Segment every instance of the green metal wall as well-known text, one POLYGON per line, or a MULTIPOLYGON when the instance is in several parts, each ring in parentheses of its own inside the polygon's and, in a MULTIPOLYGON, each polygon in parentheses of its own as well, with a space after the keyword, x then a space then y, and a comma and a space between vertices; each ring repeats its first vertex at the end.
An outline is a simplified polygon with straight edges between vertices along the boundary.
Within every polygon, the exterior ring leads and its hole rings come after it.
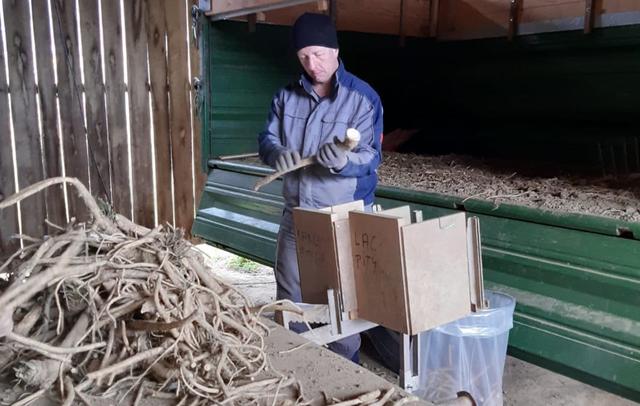
MULTIPOLYGON (((424 128, 419 138, 411 147, 414 152, 441 153, 453 152, 550 163, 562 169, 602 174, 617 174, 640 171, 640 133, 637 117, 640 112, 640 25, 597 30, 591 35, 573 32, 524 36, 511 43, 502 39, 448 42, 409 38, 405 47, 399 47, 396 37, 370 34, 340 33, 341 55, 348 69, 369 82, 381 96, 385 110, 385 132, 398 128, 424 128)), ((206 157, 255 151, 257 133, 263 128, 272 96, 276 90, 297 77, 299 69, 289 45, 289 28, 279 26, 257 25, 256 32, 250 34, 243 23, 224 22, 207 25, 208 68, 210 76, 208 117, 204 143, 206 157)))
MULTIPOLYGON (((560 33, 520 38, 513 43, 497 40, 445 43, 411 40, 401 49, 394 37, 347 33, 340 34, 342 56, 348 69, 370 82, 380 94, 384 103, 386 131, 399 127, 422 127, 426 131, 412 149, 428 152, 457 152, 550 162, 565 167, 598 173, 622 173, 640 170, 640 154, 637 121, 640 99, 640 26, 630 26, 597 31, 588 37, 580 33, 560 33)), ((640 401, 640 224, 587 216, 558 214, 504 204, 497 210, 488 202, 389 188, 378 188, 377 202, 387 207, 409 204, 431 217, 459 210, 481 217, 486 286, 512 294, 518 301, 509 349, 511 354, 640 401)), ((256 150, 256 136, 264 124, 273 92, 297 76, 294 55, 288 49, 288 29, 258 24, 256 33, 248 33, 244 24, 224 22, 207 25, 205 45, 208 94, 205 98, 203 158, 256 150)), ((282 207, 279 181, 256 193, 251 190, 255 181, 271 171, 267 169, 209 161, 211 169, 192 233, 218 245, 270 265, 273 261, 276 235, 282 207)))
MULTIPOLYGON (((511 354, 633 399, 640 401, 640 270, 640 224, 619 222, 596 217, 545 212, 518 206, 501 205, 497 210, 491 203, 473 199, 467 200, 430 193, 382 187, 376 191, 376 202, 388 208, 409 204, 415 210, 422 210, 427 219, 461 210, 480 218, 485 282, 486 287, 508 293, 516 298, 517 304, 509 340, 509 350, 511 354), (619 237, 621 229, 636 239, 619 237)), ((223 248, 266 264, 274 265, 275 241, 283 205, 280 180, 254 193, 252 189, 256 181, 272 171, 266 168, 213 161, 193 229, 193 234, 223 248)))

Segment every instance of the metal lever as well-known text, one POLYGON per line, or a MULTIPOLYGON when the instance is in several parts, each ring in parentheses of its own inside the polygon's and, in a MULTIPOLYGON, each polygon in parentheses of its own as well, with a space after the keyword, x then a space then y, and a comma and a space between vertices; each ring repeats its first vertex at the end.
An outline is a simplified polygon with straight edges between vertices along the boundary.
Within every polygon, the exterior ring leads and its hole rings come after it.
POLYGON ((419 344, 419 335, 412 335, 402 334, 401 340, 401 345, 400 374, 399 378, 401 387, 406 391, 410 393, 414 391, 418 388, 420 351, 419 344))

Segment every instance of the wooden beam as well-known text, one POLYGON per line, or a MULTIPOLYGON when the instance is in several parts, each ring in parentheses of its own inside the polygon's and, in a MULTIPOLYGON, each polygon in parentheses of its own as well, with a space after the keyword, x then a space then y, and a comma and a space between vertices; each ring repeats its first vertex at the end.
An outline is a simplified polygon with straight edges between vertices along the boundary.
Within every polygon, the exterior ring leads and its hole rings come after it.
POLYGON ((519 18, 520 10, 521 0, 511 0, 508 29, 508 39, 512 41, 516 34, 517 36, 519 18))
POLYGON ((212 7, 208 10, 204 10, 205 15, 209 16, 213 20, 218 20, 227 19, 250 14, 260 12, 308 3, 317 2, 317 0, 216 0, 210 2, 212 7))
POLYGON ((429 37, 437 37, 438 31, 438 26, 439 4, 439 0, 430 0, 429 19, 429 37))
POLYGON ((405 29, 404 22, 405 6, 405 2, 404 0, 400 0, 399 24, 399 46, 404 47, 405 43, 405 29))
POLYGON ((256 29, 257 19, 257 14, 253 13, 247 16, 248 28, 247 28, 249 33, 255 33, 256 29))
POLYGON ((585 4, 584 25, 584 34, 588 34, 592 32, 594 22, 595 0, 585 0, 585 4))

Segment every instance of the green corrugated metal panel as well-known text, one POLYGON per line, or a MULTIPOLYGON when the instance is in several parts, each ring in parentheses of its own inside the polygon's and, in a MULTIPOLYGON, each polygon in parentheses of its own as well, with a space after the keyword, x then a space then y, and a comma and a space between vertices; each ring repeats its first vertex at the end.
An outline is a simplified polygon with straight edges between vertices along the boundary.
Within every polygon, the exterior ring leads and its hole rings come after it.
MULTIPOLYGON (((597 173, 623 173, 640 170, 640 137, 637 130, 637 116, 640 112, 640 25, 596 30, 591 36, 573 32, 525 36, 511 42, 500 39, 440 43, 427 40, 408 39, 405 47, 399 47, 396 37, 370 34, 340 33, 341 55, 349 69, 370 83, 380 93, 385 109, 385 131, 397 128, 425 128, 417 149, 445 154, 449 152, 553 162, 565 168, 576 168, 597 173)), ((295 79, 299 71, 293 52, 289 48, 289 28, 258 24, 255 33, 249 33, 243 23, 223 22, 208 24, 208 69, 210 96, 207 112, 208 157, 255 151, 257 147, 256 138, 266 119, 272 97, 276 90, 295 79)))
MULTIPOLYGON (((486 286, 508 293, 517 298, 514 328, 510 337, 510 350, 517 355, 631 398, 640 400, 640 251, 640 225, 587 216, 552 214, 522 207, 505 205, 492 209, 484 202, 467 200, 463 205, 459 198, 392 188, 378 188, 376 202, 390 208, 410 203, 413 209, 423 210, 426 219, 463 210, 480 218, 486 286), (620 227, 631 231, 635 239, 616 236, 620 227)), ((275 234, 282 210, 281 185, 279 180, 259 192, 251 191, 255 181, 270 170, 242 165, 217 162, 210 175, 194 226, 194 234, 223 247, 267 264, 273 264, 275 248, 275 234)))
MULTIPOLYGON (((595 31, 590 37, 579 33, 559 33, 522 37, 513 42, 494 40, 442 43, 408 40, 406 48, 399 48, 395 37, 340 33, 341 51, 348 69, 370 82, 383 98, 386 130, 398 127, 424 127, 428 131, 419 147, 434 152, 455 152, 552 162, 602 173, 640 171, 640 139, 635 121, 640 108, 640 25, 595 31)), ((509 346, 513 354, 640 401, 640 233, 640 224, 619 222, 598 217, 562 214, 506 205, 495 208, 491 203, 399 189, 379 188, 377 202, 389 206, 409 203, 432 217, 462 209, 481 218, 487 286, 511 293, 519 300, 509 346)), ((204 139, 205 157, 254 151, 274 91, 295 77, 296 65, 288 46, 287 28, 258 25, 256 34, 247 34, 245 24, 219 23, 207 26, 207 83, 209 94, 205 101, 204 139)), ((220 162, 210 175, 192 232, 216 244, 269 265, 274 259, 276 230, 282 207, 279 181, 257 193, 250 190, 265 170, 220 162)))

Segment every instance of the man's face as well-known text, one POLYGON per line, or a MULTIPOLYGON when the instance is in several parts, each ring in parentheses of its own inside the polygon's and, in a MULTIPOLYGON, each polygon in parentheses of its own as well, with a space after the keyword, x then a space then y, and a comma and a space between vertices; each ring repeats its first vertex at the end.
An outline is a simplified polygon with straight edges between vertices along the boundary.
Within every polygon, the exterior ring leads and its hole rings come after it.
POLYGON ((338 49, 329 48, 321 46, 309 46, 299 50, 297 53, 298 58, 305 71, 312 80, 314 84, 324 84, 330 82, 339 65, 338 56, 338 49))

